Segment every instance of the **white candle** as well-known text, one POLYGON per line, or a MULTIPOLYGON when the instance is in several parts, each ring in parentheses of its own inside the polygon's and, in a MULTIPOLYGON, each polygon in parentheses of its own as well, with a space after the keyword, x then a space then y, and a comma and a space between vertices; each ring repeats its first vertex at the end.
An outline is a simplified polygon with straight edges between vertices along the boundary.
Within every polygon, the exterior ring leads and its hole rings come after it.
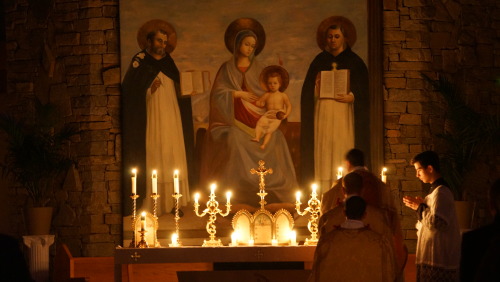
POLYGON ((233 192, 230 191, 226 192, 227 203, 230 203, 230 199, 232 195, 232 193, 233 192))
POLYGON ((249 246, 254 246, 254 240, 252 239, 250 239, 248 243, 249 246))
POLYGON ((316 193, 317 188, 317 184, 312 184, 311 188, 312 186, 312 194, 316 194, 317 192, 316 193))
POLYGON ((237 231, 236 231, 232 233, 231 236, 231 245, 233 246, 237 246, 238 240, 239 235, 237 231))
POLYGON ((198 202, 200 195, 199 193, 195 193, 194 199, 196 204, 198 204, 198 202))
POLYGON ((146 214, 147 213, 143 212, 141 214, 141 230, 145 230, 146 222, 146 214))
POLYGON ((152 192, 153 194, 157 194, 157 171, 155 170, 153 170, 152 175, 152 192))
POLYGON ((302 192, 298 191, 296 193, 296 202, 299 203, 300 203, 301 193, 302 192))
POLYGON ((216 188, 216 184, 212 183, 214 184, 211 184, 210 189, 211 187, 211 194, 214 194, 214 192, 216 188))
POLYGON ((343 167, 339 167, 338 170, 337 175, 337 179, 339 179, 343 177, 343 167))
POLYGON ((177 233, 173 233, 171 236, 171 242, 172 246, 177 246, 178 237, 177 233))
POLYGON ((174 189, 174 194, 178 194, 180 193, 179 190, 179 171, 177 170, 175 170, 173 175, 174 189))
POLYGON ((291 231, 290 234, 290 245, 296 245, 296 233, 295 231, 291 231))
POLYGON ((133 168, 135 169, 132 169, 132 175, 133 173, 131 180, 131 185, 132 195, 135 195, 136 193, 136 185, 137 173, 137 169, 133 168))
POLYGON ((272 246, 278 246, 278 240, 276 239, 272 239, 272 246))
POLYGON ((386 183, 387 181, 387 175, 384 173, 387 172, 387 168, 385 167, 383 167, 381 174, 381 178, 382 182, 386 183))

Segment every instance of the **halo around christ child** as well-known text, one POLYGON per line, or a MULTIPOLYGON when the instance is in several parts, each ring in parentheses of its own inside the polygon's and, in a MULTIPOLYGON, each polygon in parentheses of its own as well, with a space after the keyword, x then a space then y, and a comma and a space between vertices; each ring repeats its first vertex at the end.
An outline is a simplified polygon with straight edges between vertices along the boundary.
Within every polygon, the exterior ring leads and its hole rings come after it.
POLYGON ((263 49, 265 45, 266 37, 264 29, 262 25, 256 20, 252 18, 239 18, 230 23, 226 30, 224 37, 225 41, 226 48, 232 53, 234 52, 235 38, 238 33, 243 30, 250 30, 256 34, 257 38, 257 45, 255 49, 255 55, 258 55, 263 49))
POLYGON ((169 53, 173 52, 176 47, 177 41, 176 31, 171 24, 163 20, 158 19, 154 19, 147 22, 142 25, 138 31, 137 36, 137 40, 138 44, 142 50, 148 47, 147 36, 150 32, 155 31, 162 30, 166 32, 168 37, 167 43, 165 49, 165 51, 169 53))
POLYGON ((289 75, 287 71, 282 67, 277 65, 272 65, 264 68, 261 73, 259 79, 262 89, 263 89, 268 92, 267 83, 269 76, 273 73, 279 73, 281 77, 281 85, 279 89, 280 92, 284 92, 287 88, 289 83, 289 75))
POLYGON ((330 26, 335 25, 342 26, 343 30, 344 36, 349 47, 353 47, 356 41, 357 37, 356 29, 353 23, 348 19, 342 16, 331 16, 322 21, 318 27, 317 32, 317 44, 320 49, 324 50, 326 46, 326 34, 330 26))

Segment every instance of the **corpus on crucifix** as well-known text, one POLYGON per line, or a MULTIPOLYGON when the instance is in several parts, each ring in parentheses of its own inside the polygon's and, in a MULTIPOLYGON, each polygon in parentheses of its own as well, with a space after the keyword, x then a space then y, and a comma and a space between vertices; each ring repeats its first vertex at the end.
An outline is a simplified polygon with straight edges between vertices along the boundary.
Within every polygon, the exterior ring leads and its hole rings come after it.
POLYGON ((272 174, 273 172, 272 168, 265 168, 265 163, 262 159, 259 162, 259 167, 256 169, 253 168, 249 171, 253 174, 258 174, 260 179, 259 184, 259 193, 257 193, 261 198, 260 205, 263 210, 266 203, 264 199, 267 194, 265 191, 265 181, 264 176, 268 174, 272 174))

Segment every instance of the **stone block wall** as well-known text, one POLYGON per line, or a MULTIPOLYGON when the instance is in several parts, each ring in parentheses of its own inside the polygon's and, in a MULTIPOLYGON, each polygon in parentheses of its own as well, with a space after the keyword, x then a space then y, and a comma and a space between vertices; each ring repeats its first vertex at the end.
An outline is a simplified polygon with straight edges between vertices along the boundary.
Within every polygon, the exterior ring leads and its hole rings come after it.
MULTIPOLYGON (((114 246, 121 243, 120 145, 119 90, 120 77, 118 0, 5 0, 7 80, 8 96, 6 107, 19 113, 24 112, 23 98, 36 96, 60 105, 65 115, 64 121, 78 126, 81 131, 71 144, 72 152, 78 163, 75 169, 70 171, 52 204, 57 207, 54 228, 58 241, 67 243, 74 256, 112 256, 114 246)), ((422 71, 435 78, 438 72, 446 74, 461 86, 476 109, 492 112, 500 105, 500 99, 494 81, 500 66, 500 8, 497 0, 383 0, 384 38, 384 109, 385 163, 389 169, 388 178, 399 204, 407 245, 412 253, 416 240, 414 227, 416 218, 411 210, 401 206, 400 198, 404 195, 423 195, 423 186, 416 178, 409 159, 422 150, 439 148, 439 141, 433 136, 443 130, 444 122, 442 115, 433 111, 434 106, 443 104, 429 89, 421 76, 422 71)), ((486 179, 498 177, 500 156, 491 156, 484 170, 486 179)), ((23 234, 20 209, 13 209, 11 216, 15 234, 23 234)), ((13 206, 22 206, 24 200, 19 189, 11 193, 13 206)))

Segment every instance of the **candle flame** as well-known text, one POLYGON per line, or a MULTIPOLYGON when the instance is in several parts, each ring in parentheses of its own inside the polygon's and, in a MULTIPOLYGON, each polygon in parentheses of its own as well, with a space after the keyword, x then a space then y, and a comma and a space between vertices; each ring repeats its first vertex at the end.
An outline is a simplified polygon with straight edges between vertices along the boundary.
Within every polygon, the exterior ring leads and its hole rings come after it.
POLYGON ((137 169, 135 168, 134 168, 130 171, 134 174, 138 173, 137 172, 137 169))

